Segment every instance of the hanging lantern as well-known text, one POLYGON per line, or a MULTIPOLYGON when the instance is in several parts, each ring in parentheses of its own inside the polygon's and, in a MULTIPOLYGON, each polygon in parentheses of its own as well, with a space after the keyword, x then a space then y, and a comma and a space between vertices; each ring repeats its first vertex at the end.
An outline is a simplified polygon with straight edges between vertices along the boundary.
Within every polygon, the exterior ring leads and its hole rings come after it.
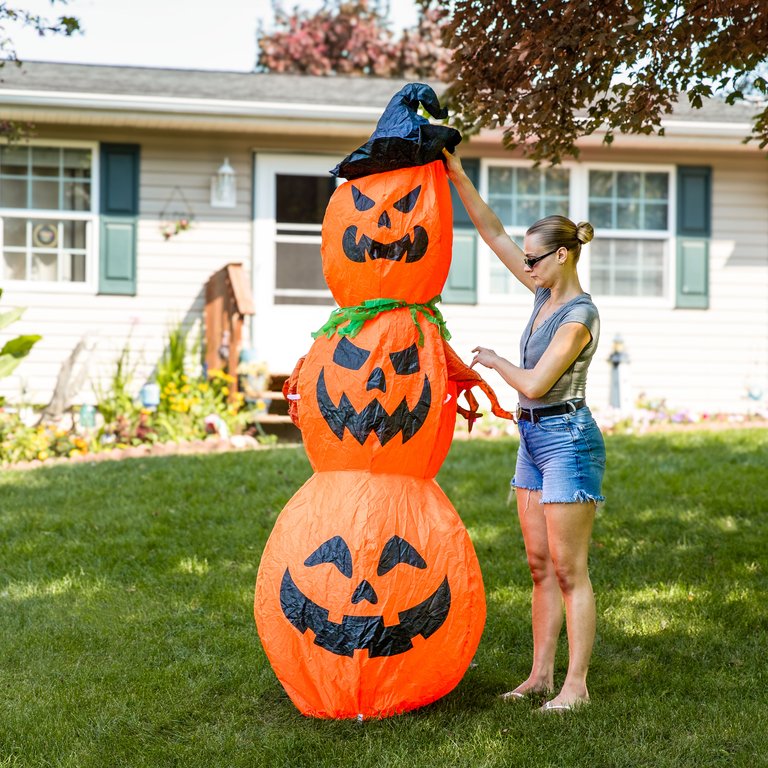
POLYGON ((211 192, 210 203, 211 207, 226 208, 231 208, 236 206, 236 173, 230 164, 228 158, 225 158, 223 163, 219 168, 216 176, 211 178, 211 192))

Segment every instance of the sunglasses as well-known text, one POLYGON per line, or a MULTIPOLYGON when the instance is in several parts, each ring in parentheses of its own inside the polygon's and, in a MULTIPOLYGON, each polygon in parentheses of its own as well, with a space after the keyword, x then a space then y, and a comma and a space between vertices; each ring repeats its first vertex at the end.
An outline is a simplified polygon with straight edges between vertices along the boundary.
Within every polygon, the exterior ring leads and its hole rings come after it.
POLYGON ((547 253, 537 257, 524 257, 523 260, 526 265, 530 268, 533 268, 536 264, 544 259, 550 255, 554 254, 559 250, 561 246, 559 246, 551 251, 547 253))

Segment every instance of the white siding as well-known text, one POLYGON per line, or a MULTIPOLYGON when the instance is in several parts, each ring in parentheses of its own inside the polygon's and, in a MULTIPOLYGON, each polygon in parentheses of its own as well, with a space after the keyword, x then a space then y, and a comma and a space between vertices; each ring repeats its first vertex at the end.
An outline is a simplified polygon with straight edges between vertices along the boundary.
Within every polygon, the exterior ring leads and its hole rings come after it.
MULTIPOLYGON (((130 336, 136 390, 146 381, 163 351, 169 329, 180 322, 200 332, 206 280, 228 262, 242 262, 250 272, 251 250, 251 180, 252 152, 249 138, 187 138, 182 136, 86 135, 79 133, 76 138, 141 143, 140 192, 140 214, 138 236, 138 280, 136 297, 96 295, 94 291, 84 292, 45 290, 23 292, 6 283, 0 310, 13 306, 29 307, 22 320, 4 331, 3 338, 20 333, 39 333, 43 338, 11 377, 0 382, 0 393, 16 401, 24 387, 26 400, 39 404, 49 400, 61 364, 81 338, 87 338, 93 348, 84 395, 96 377, 111 375, 117 358, 130 336), (159 216, 177 185, 182 191, 194 215, 192 228, 166 241, 161 236, 159 216), (227 155, 237 174, 237 207, 231 210, 209 207, 210 179, 227 155)), ((48 130, 40 138, 68 138, 67 133, 48 130)), ((169 209, 180 210, 178 192, 169 209)))
MULTIPOLYGON (((624 302, 594 298, 602 316, 601 340, 590 369, 588 399, 598 407, 608 406, 611 368, 607 361, 614 336, 621 335, 630 360, 628 377, 635 395, 645 393, 650 399, 665 399, 670 408, 703 413, 752 411, 761 404, 747 398, 747 383, 757 383, 768 397, 768 171, 763 154, 711 154, 613 153, 594 150, 583 154, 583 161, 598 160, 620 163, 672 163, 682 165, 711 165, 713 169, 713 213, 710 252, 710 308, 705 310, 677 309, 655 303, 624 302)), ((474 307, 451 305, 444 307, 455 348, 465 361, 471 359, 470 349, 478 344, 491 347, 517 364, 519 336, 529 317, 532 301, 528 296, 519 296, 511 306, 474 307)), ((489 377, 505 405, 516 402, 516 394, 491 373, 489 377)))

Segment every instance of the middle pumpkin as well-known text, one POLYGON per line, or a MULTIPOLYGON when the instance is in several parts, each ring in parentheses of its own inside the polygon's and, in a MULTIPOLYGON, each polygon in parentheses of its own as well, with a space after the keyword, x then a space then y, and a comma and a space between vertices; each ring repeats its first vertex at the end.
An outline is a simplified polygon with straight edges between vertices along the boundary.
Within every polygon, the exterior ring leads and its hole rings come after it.
POLYGON ((335 334, 329 339, 323 335, 314 342, 298 374, 298 418, 307 454, 315 472, 348 469, 426 477, 436 475, 449 450, 456 419, 456 385, 448 380, 443 340, 438 327, 419 313, 415 323, 408 308, 384 313, 368 321, 354 338, 335 334))

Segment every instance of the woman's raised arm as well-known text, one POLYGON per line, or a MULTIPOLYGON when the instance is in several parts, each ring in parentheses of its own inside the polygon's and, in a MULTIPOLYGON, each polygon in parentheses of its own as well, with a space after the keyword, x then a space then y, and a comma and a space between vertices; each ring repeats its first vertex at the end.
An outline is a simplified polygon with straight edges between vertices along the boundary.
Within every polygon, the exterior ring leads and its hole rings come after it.
POLYGON ((448 177, 455 186, 464 205, 480 235, 499 259, 516 278, 531 291, 535 293, 535 286, 529 274, 524 269, 523 252, 507 233, 498 217, 481 197, 465 172, 458 156, 442 149, 445 157, 448 177))

